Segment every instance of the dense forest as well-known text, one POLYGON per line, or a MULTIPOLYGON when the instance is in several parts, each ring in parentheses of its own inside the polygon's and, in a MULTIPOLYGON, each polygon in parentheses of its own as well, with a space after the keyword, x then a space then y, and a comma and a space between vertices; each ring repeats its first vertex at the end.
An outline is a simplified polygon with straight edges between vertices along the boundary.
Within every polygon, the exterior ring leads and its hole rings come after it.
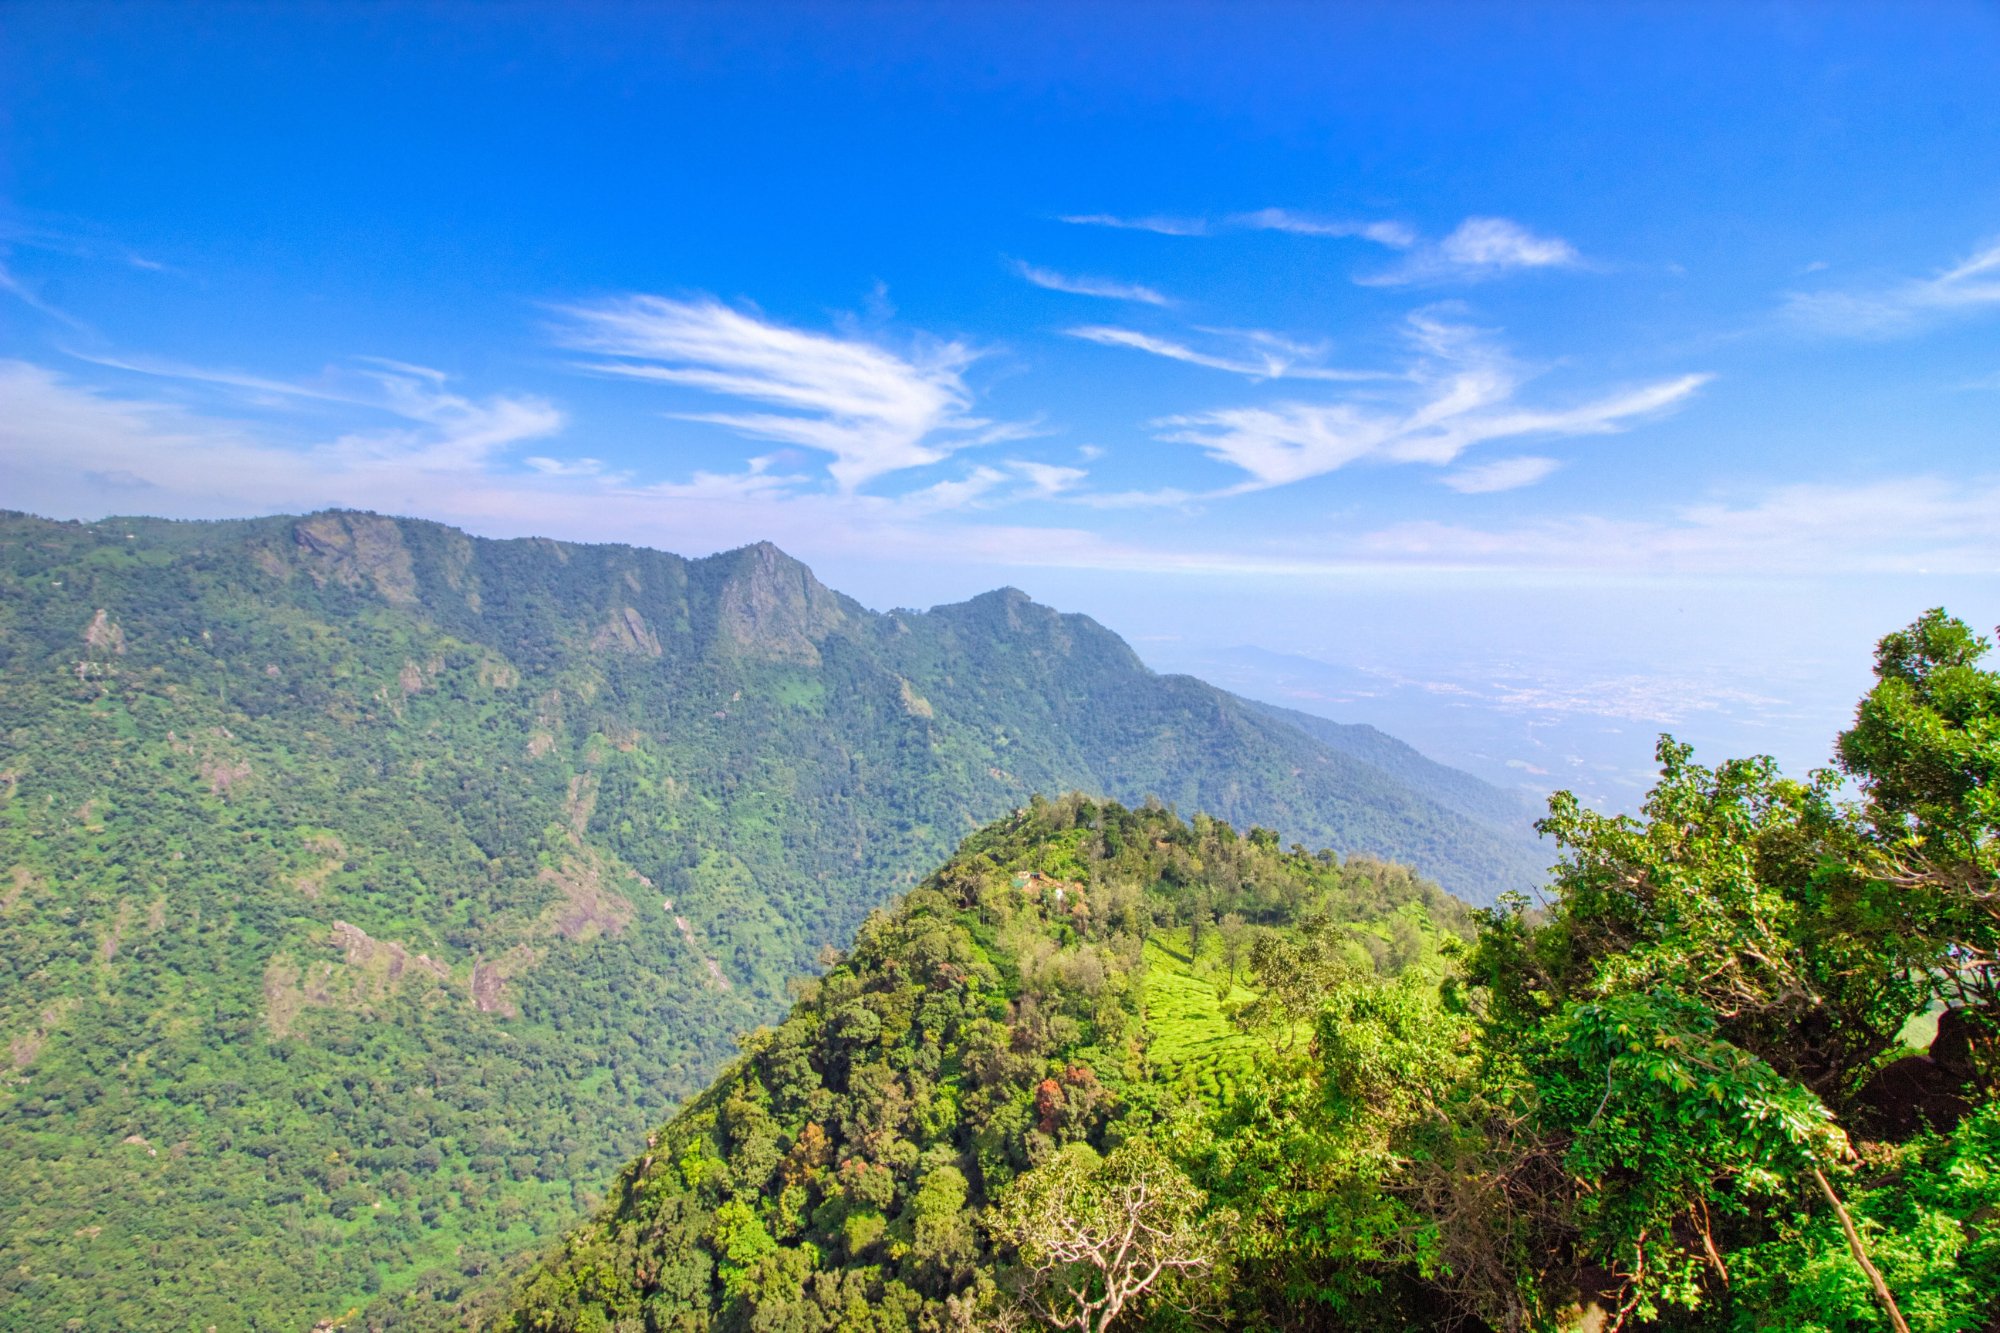
POLYGON ((1564 850, 1545 897, 1512 896, 1473 913, 1390 866, 1282 847, 1274 834, 1074 797, 1034 806, 970 838, 939 872, 863 926, 850 953, 801 990, 786 1022, 751 1034, 726 1073, 654 1135, 595 1218, 544 1259, 490 1318, 511 1330, 1293 1329, 1967 1331, 2000 1328, 2000 995, 2000 674, 1981 665, 1988 643, 1934 611, 1879 644, 1875 685, 1838 741, 1839 769, 1788 779, 1766 758, 1706 765, 1663 737, 1658 780, 1639 817, 1597 815, 1558 793, 1544 826, 1564 850))
POLYGON ((874 613, 835 593, 769 545, 693 561, 632 547, 480 541, 438 524, 330 513, 229 523, 61 522, 0 515, 0 1217, 0 1323, 10 1327, 295 1329, 325 1318, 420 1325, 458 1321, 457 1305, 573 1224, 656 1124, 736 1052, 735 1035, 785 1015, 788 983, 979 826, 1045 792, 1076 788, 1266 823, 1292 839, 1406 860, 1473 900, 1532 883, 1543 857, 1505 797, 1362 727, 1315 735, 1195 680, 1154 675, 1109 631, 1006 590, 927 612, 874 613))
MULTIPOLYGON (((738 1063, 664 1129, 618 1183, 603 1218, 578 1233, 524 1286, 517 1320, 527 1328, 653 1327, 912 1328, 996 1313, 995 1254, 1008 1243, 991 1205, 1067 1164, 1093 1174, 1124 1152, 1147 1171, 1175 1175, 1156 1138, 1187 1152, 1206 1133, 1210 1167, 1277 1189, 1288 1153, 1268 1072, 1310 1050, 1312 983, 1336 976, 1377 977, 1398 993, 1431 989, 1469 933, 1469 910, 1399 866, 1280 847, 1275 833, 1070 796, 1032 807, 973 836, 934 877, 864 925, 849 956, 808 984, 786 1022, 750 1035, 738 1063), (1261 1107, 1215 1140, 1208 1110, 1258 1098, 1261 1107)), ((1244 1273, 1237 1299, 1258 1309, 1244 1273)))

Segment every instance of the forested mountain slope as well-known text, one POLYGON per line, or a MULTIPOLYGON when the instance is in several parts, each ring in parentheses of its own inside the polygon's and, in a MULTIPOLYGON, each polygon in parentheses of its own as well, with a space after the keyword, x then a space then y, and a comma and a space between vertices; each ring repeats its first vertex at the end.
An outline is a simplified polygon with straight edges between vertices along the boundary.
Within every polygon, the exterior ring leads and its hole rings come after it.
MULTIPOLYGON (((1208 1113, 1270 1086, 1261 1069, 1305 1050, 1311 1014, 1267 993, 1266 982, 1283 975, 1300 998, 1334 976, 1380 977, 1387 986, 1433 987, 1470 924, 1468 910, 1404 869, 1372 860, 1280 851, 1271 833, 1071 797, 1037 806, 976 834, 921 887, 864 925, 849 956, 805 989, 787 1021, 746 1041, 744 1057, 665 1127, 618 1180, 611 1203, 524 1282, 500 1323, 519 1330, 718 1328, 875 1331, 1017 1326, 1037 1293, 1007 1282, 1017 1243, 1003 1201, 1072 1166, 1087 1173, 1135 1165, 1158 1193, 1199 1197, 1194 1185, 1146 1136, 1159 1137, 1272 1190, 1285 1187, 1283 1120, 1266 1115, 1220 1155, 1208 1113)), ((1281 1282, 1241 1272, 1234 1304, 1245 1311, 1283 1312, 1281 1282)))
POLYGON ((703 1086, 743 1030, 783 1013, 785 983, 977 826, 1042 792, 1075 788, 1275 826, 1284 839, 1406 859, 1473 900, 1531 882, 1540 857, 1526 837, 1465 816, 1455 797, 1353 757, 1194 679, 1152 675, 1114 634, 1005 590, 926 613, 870 613, 767 544, 695 561, 632 547, 480 540, 432 523, 330 513, 226 523, 0 521, 0 1213, 0 1323, 288 1328, 376 1301, 443 1302, 564 1222, 680 1097, 703 1086))
POLYGON ((1544 811, 1540 802, 1528 800, 1524 794, 1495 787, 1474 776, 1429 759, 1413 747, 1371 725, 1337 722, 1320 716, 1259 701, 1247 701, 1253 710, 1291 725, 1325 745, 1395 777, 1444 807, 1508 833, 1519 829, 1524 819, 1538 818, 1544 811))
POLYGON ((1471 915, 1406 872, 1364 859, 1280 851, 1272 834, 1068 796, 983 829, 922 886, 864 925, 851 952, 647 1143, 598 1215, 550 1253, 488 1317, 513 1333, 784 1330, 788 1333, 934 1333, 978 1329, 1454 1330, 1458 1332, 1974 1333, 2000 1324, 2000 674, 1978 665, 1990 646, 1936 610, 1880 644, 1876 683, 1838 744, 1844 772, 1790 781, 1761 757, 1704 767, 1669 737, 1641 818, 1599 816, 1558 792, 1545 827, 1565 851, 1542 911, 1517 898, 1471 915))

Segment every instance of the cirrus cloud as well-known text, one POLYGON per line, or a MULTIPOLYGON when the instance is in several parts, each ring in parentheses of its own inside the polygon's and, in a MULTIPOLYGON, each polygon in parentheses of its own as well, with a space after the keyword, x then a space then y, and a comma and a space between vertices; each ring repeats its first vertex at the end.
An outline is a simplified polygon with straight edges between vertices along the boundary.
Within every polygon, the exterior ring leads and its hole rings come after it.
POLYGON ((1862 291, 1791 292, 1783 309, 1792 322, 1812 331, 1850 337, 1885 338, 1914 332, 1943 317, 2000 306, 2000 242, 1992 241, 1964 260, 1929 277, 1862 291))
POLYGON ((997 504, 1014 485, 1042 495, 1072 490, 1081 470, 1015 460, 898 497, 835 494, 779 472, 773 457, 754 459, 745 473, 642 486, 625 477, 509 468, 490 452, 477 464, 423 443, 400 453, 277 439, 255 425, 82 385, 32 363, 0 360, 0 473, 10 502, 42 513, 78 515, 133 511, 189 517, 298 511, 340 505, 429 516, 491 534, 652 543, 671 532, 675 548, 691 554, 769 537, 809 556, 847 555, 963 564, 1312 579, 1395 570, 1455 579, 1464 570, 1599 577, 1690 575, 1730 578, 1924 572, 1989 576, 2000 571, 2000 478, 1897 477, 1851 484, 1797 484, 1740 498, 1662 507, 1623 517, 1583 514, 1549 517, 1496 528, 1419 520, 1303 539, 1256 535, 1135 542, 1077 527, 988 523, 951 515, 997 504))
POLYGON ((647 294, 565 308, 568 323, 558 333, 567 346, 600 356, 582 368, 606 375, 667 384, 780 409, 776 411, 674 412, 676 419, 714 424, 751 438, 795 445, 832 455, 827 472, 845 493, 889 473, 936 463, 959 449, 1024 437, 1031 427, 997 423, 971 415, 972 394, 963 376, 978 354, 962 341, 925 341, 906 355, 866 340, 804 331, 730 307, 712 299, 676 300, 647 294))
POLYGON ((1064 215, 1057 220, 1069 224, 1102 227, 1117 230, 1132 230, 1177 237, 1190 237, 1208 235, 1211 228, 1206 220, 1198 218, 1180 218, 1164 216, 1125 216, 1097 213, 1064 215))
POLYGON ((1517 456, 1461 469, 1442 478, 1444 485, 1463 494, 1481 494, 1507 491, 1531 485, 1545 478, 1560 466, 1559 460, 1537 456, 1517 456))
POLYGON ((1280 208, 1267 208, 1234 216, 1230 219, 1231 225, 1252 230, 1266 230, 1313 237, 1365 239, 1393 249, 1407 249, 1418 243, 1417 234, 1405 224, 1394 221, 1363 222, 1348 220, 1319 218, 1280 208))
MULTIPOLYGON (((1420 353, 1405 375, 1411 392, 1404 403, 1385 405, 1377 395, 1326 402, 1291 401, 1170 416, 1156 422, 1163 440, 1199 446, 1212 458, 1248 475, 1225 493, 1242 493, 1301 481, 1362 461, 1448 465, 1472 446, 1500 438, 1606 435, 1681 404, 1712 377, 1690 374, 1614 392, 1565 407, 1527 407, 1515 401, 1525 377, 1480 331, 1421 311, 1410 319, 1405 332, 1420 353)), ((1521 486, 1551 470, 1532 475, 1519 469, 1499 478, 1521 486)))
POLYGON ((1581 265, 1581 255, 1571 243, 1557 237, 1537 235, 1513 220, 1499 217, 1470 217, 1436 243, 1417 246, 1406 260, 1387 271, 1355 278, 1364 286, 1392 286, 1447 282, 1482 281, 1520 270, 1571 268, 1581 265))
POLYGON ((1325 354, 1326 348, 1301 344, 1262 330, 1203 330, 1199 332, 1224 335, 1236 346, 1234 353, 1202 352, 1179 341, 1123 327, 1095 325, 1065 329, 1067 336, 1108 346, 1121 347, 1168 359, 1263 380, 1284 378, 1332 381, 1385 379, 1384 372, 1339 369, 1313 364, 1325 354))
POLYGON ((1103 213, 1063 216, 1063 222, 1186 237, 1211 236, 1230 231, 1271 231, 1309 237, 1365 240, 1405 254, 1389 269, 1354 276, 1359 285, 1386 287, 1481 282, 1519 271, 1582 268, 1584 259, 1576 247, 1564 238, 1536 233, 1518 221, 1498 216, 1467 216, 1451 232, 1434 241, 1426 241, 1416 229, 1400 221, 1327 218, 1282 208, 1271 207, 1229 215, 1213 222, 1204 218, 1158 217, 1122 217, 1103 213))
POLYGON ((1144 285, 1097 277, 1068 275, 1024 262, 1017 262, 1014 269, 1028 282, 1038 287, 1067 294, 1137 302, 1157 306, 1172 305, 1171 300, 1156 289, 1144 285))

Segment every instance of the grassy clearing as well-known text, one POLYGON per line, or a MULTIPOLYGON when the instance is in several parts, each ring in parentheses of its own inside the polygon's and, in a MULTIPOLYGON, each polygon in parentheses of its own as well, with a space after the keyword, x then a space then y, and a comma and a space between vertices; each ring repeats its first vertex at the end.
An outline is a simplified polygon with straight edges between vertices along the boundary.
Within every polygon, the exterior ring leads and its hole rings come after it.
POLYGON ((1184 929, 1157 932, 1145 943, 1145 1006, 1150 1039, 1146 1053, 1157 1080, 1170 1086, 1186 1088, 1218 1103, 1230 1099, 1261 1048, 1254 1039, 1239 1031, 1228 1017, 1228 1010, 1255 997, 1238 983, 1224 997, 1217 994, 1225 973, 1217 949, 1207 948, 1199 959, 1190 958, 1184 929))

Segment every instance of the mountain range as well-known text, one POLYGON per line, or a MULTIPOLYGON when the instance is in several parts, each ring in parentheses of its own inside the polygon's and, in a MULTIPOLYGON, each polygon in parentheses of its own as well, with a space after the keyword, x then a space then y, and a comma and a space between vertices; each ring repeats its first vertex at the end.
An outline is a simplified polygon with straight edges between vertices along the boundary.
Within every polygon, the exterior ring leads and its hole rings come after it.
POLYGON ((15 1327, 81 1316, 85 1329, 172 1325, 289 1328, 375 1306, 437 1312, 573 1218, 681 1098, 701 1088, 749 1030, 784 1013, 789 985, 984 822, 1064 790, 1215 815, 1275 841, 1409 863, 1469 903, 1534 886, 1546 861, 1518 798, 1436 764, 1381 733, 1249 702, 1190 677, 1154 674, 1115 633, 1006 588, 926 612, 865 609, 768 543, 691 561, 653 549, 475 538, 430 522, 333 512, 224 522, 111 519, 89 524, 0 515, 0 1031, 8 1061, 0 1090, 0 1296, 15 1327))

